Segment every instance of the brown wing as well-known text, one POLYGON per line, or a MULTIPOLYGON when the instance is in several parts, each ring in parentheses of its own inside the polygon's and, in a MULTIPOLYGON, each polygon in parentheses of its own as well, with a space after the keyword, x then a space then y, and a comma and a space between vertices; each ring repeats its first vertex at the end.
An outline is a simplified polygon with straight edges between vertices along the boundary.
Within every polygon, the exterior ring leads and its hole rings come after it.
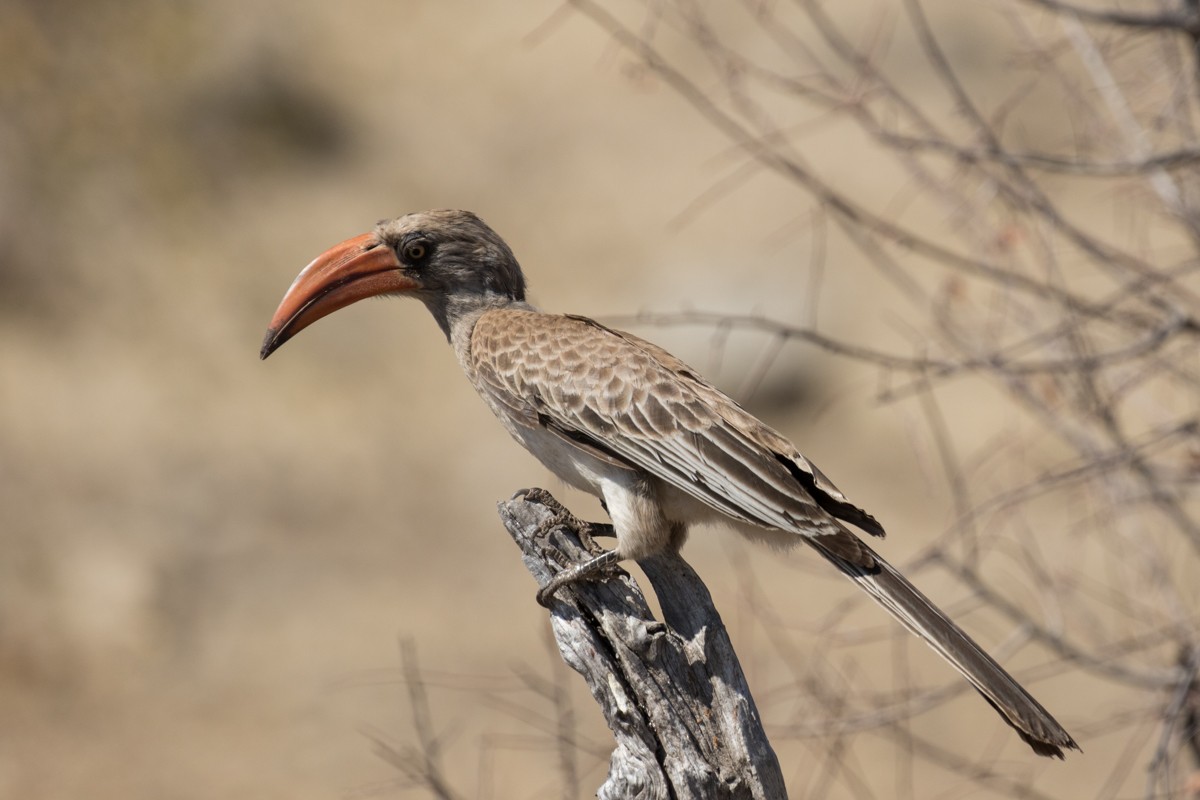
POLYGON ((1062 758, 1064 747, 1079 749, 1073 739, 1029 693, 895 569, 830 516, 836 516, 882 536, 883 530, 871 516, 854 506, 783 437, 753 417, 663 349, 581 317, 553 316, 514 310, 494 310, 480 317, 472 338, 472 362, 482 390, 524 425, 540 425, 590 451, 649 473, 735 518, 804 535, 816 550, 957 669, 1038 754, 1062 758))
POLYGON ((870 515, 854 506, 780 434, 767 427, 669 353, 648 342, 581 317, 550 315, 504 308, 485 313, 476 324, 472 339, 472 365, 482 387, 514 417, 549 429, 592 452, 596 450, 653 475, 736 519, 808 535, 831 529, 826 512, 881 536, 884 531, 870 515))

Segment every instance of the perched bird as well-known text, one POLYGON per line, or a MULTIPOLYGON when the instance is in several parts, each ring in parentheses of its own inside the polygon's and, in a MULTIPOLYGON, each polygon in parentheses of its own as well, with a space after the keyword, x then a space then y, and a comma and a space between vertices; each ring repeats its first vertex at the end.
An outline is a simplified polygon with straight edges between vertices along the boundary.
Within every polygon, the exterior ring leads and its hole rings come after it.
POLYGON ((374 230, 336 245, 309 264, 290 286, 271 322, 260 353, 263 359, 315 320, 366 297, 388 294, 416 297, 431 311, 472 385, 513 437, 567 484, 600 497, 613 522, 617 543, 613 550, 558 574, 538 595, 544 605, 564 584, 591 577, 623 559, 638 559, 682 546, 690 526, 721 521, 754 539, 782 547, 802 542, 812 547, 957 669, 1039 755, 1063 757, 1062 748, 1080 749, 1063 727, 1014 679, 887 562, 843 525, 849 523, 873 536, 885 535, 876 519, 852 503, 782 435, 760 421, 678 359, 647 341, 580 316, 543 313, 527 302, 524 276, 509 246, 477 216, 465 211, 435 210, 379 223, 374 230))

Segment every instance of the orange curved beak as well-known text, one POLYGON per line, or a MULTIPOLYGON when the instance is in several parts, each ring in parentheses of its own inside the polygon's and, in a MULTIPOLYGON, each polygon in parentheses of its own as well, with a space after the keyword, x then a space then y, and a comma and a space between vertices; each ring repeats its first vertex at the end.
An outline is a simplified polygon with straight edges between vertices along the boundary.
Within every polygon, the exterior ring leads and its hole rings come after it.
POLYGON ((409 292, 420 288, 420 283, 405 274, 393 250, 379 241, 374 234, 363 234, 340 243, 319 256, 302 270, 284 296, 269 326, 260 353, 263 360, 301 330, 323 317, 364 298, 387 293, 409 292))

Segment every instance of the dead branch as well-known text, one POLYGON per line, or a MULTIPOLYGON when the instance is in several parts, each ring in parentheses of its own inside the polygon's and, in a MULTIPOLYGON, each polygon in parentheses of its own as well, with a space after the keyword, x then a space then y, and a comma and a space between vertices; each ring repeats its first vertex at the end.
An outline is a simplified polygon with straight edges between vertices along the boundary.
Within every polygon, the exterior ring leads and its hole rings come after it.
MULTIPOLYGON (((641 562, 663 609, 664 621, 654 619, 636 583, 626 574, 610 580, 578 584, 562 591, 550 617, 561 658, 584 677, 616 740, 607 781, 596 791, 599 798, 737 798, 769 800, 786 797, 783 777, 721 619, 704 584, 680 556, 668 556, 641 562)), ((525 565, 541 585, 545 585, 564 563, 576 563, 588 556, 575 531, 551 509, 520 494, 499 505, 500 517, 522 552, 525 565)))

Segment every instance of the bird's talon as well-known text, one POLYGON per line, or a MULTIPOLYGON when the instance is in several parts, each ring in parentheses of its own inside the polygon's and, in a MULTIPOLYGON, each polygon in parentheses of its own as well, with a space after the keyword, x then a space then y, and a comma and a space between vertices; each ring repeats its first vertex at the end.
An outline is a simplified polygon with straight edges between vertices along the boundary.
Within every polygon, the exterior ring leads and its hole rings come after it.
POLYGON ((545 489, 534 487, 516 493, 526 501, 539 504, 548 509, 552 514, 539 524, 537 534, 544 539, 554 528, 562 526, 575 531, 584 548, 593 556, 598 556, 605 551, 594 540, 594 535, 616 535, 613 526, 601 523, 592 523, 582 519, 572 513, 545 489))
POLYGON ((556 547, 547 547, 545 553, 557 563, 562 570, 570 569, 574 564, 571 558, 556 547))
POLYGON ((615 536, 615 530, 612 525, 599 523, 584 523, 578 530, 578 536, 583 547, 594 557, 601 555, 606 550, 595 542, 594 536, 615 536))
POLYGON ((545 608, 549 609, 553 607, 553 601, 555 592, 549 590, 551 589, 549 584, 545 587, 541 587, 537 592, 535 598, 538 604, 545 608))
POLYGON ((537 487, 533 487, 526 489, 522 489, 515 494, 525 501, 535 503, 544 506, 557 516, 561 514, 570 514, 567 510, 550 492, 543 488, 537 487))
POLYGON ((582 563, 575 564, 557 574, 544 586, 539 589, 536 596, 537 602, 548 609, 554 594, 562 587, 582 581, 604 580, 621 574, 617 566, 621 558, 619 552, 615 550, 604 551, 598 556, 582 563))

